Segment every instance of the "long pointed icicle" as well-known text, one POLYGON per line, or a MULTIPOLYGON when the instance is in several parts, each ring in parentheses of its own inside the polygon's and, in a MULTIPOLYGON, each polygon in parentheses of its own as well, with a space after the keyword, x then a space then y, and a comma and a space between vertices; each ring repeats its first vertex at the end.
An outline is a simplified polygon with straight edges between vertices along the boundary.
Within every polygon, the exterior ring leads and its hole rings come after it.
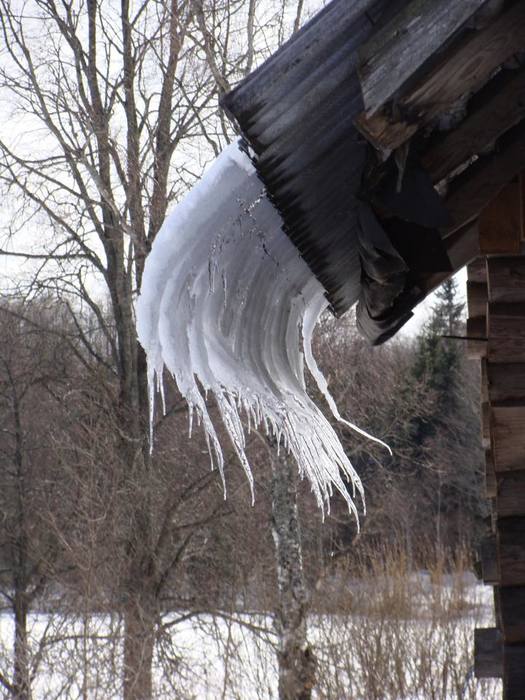
POLYGON ((223 473, 223 458, 219 438, 207 409, 205 395, 213 392, 225 427, 253 489, 251 470, 245 451, 245 440, 241 412, 253 426, 264 425, 293 454, 301 474, 309 477, 320 506, 329 508, 329 499, 334 487, 341 493, 357 518, 357 509, 345 481, 363 497, 362 484, 328 421, 306 393, 303 356, 337 420, 342 420, 311 352, 312 333, 318 318, 327 305, 323 289, 282 229, 281 217, 267 198, 249 157, 235 143, 224 150, 208 172, 166 220, 147 259, 137 309, 138 338, 147 352, 152 406, 156 384, 166 367, 204 428, 212 462, 223 473))

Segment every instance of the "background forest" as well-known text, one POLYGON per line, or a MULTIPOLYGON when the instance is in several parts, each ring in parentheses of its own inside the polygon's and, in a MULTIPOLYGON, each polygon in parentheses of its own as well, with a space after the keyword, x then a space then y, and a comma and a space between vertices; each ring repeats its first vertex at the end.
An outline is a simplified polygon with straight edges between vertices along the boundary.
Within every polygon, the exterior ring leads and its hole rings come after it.
POLYGON ((249 451, 256 482, 253 507, 249 486, 233 454, 227 455, 227 500, 197 425, 188 441, 188 411, 166 378, 166 412, 154 416, 154 451, 150 453, 145 359, 135 339, 134 306, 145 258, 168 209, 179 200, 234 134, 217 99, 282 43, 320 4, 301 0, 186 0, 127 2, 33 0, 25 3, 0 0, 1 53, 0 90, 4 119, 0 129, 0 185, 4 203, 2 251, 13 283, 4 283, 0 311, 0 594, 2 599, 0 681, 5 698, 111 698, 272 697, 289 698, 404 697, 415 689, 426 697, 466 697, 469 644, 460 615, 478 610, 463 582, 483 523, 478 381, 464 356, 462 343, 442 336, 463 334, 462 310, 453 282, 442 287, 429 320, 416 337, 402 337, 371 349, 355 333, 351 316, 338 323, 327 317, 316 332, 315 351, 342 414, 392 445, 393 456, 355 434, 335 427, 365 485, 368 506, 359 531, 337 495, 324 521, 306 484, 297 479, 295 466, 256 430, 251 431, 249 451), (418 608, 426 613, 415 637, 407 626, 418 608), (444 588, 444 577, 454 574, 456 584, 444 588), (451 656, 437 659, 437 648, 451 656))

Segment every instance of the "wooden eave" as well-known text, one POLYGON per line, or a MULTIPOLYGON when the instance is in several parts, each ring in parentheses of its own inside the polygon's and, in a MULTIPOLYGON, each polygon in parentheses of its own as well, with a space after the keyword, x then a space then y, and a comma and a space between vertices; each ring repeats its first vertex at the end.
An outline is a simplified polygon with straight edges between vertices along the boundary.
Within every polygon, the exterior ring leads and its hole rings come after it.
POLYGON ((490 204, 525 170, 525 0, 334 0, 281 49, 223 99, 223 105, 238 124, 250 147, 260 176, 284 220, 284 228, 326 290, 333 312, 341 314, 357 301, 358 327, 372 343, 384 342, 410 317, 412 310, 434 288, 479 254, 479 224, 491 216, 490 204))

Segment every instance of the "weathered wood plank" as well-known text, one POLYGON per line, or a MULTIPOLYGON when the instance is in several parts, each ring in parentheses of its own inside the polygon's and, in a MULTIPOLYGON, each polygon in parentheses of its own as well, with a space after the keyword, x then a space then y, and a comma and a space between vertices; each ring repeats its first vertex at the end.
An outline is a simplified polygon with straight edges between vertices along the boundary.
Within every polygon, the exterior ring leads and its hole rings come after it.
POLYGON ((480 250, 482 254, 487 255, 501 254, 506 255, 519 254, 521 245, 521 207, 520 188, 518 182, 513 182, 508 184, 497 194, 495 198, 484 207, 479 216, 479 224, 480 250))
POLYGON ((476 678, 501 678, 503 674, 503 644, 501 632, 496 628, 477 628, 474 632, 474 670, 476 678))
POLYGON ((512 644, 525 642, 525 586, 507 586, 497 588, 497 595, 499 612, 502 634, 504 642, 512 644))
POLYGON ((487 276, 486 257, 480 256, 467 265, 467 280, 470 282, 487 283, 487 276))
POLYGON ((491 410, 492 414, 492 450, 496 474, 501 472, 525 469, 525 406, 493 406, 491 410))
POLYGON ((517 644, 515 645, 505 645, 503 656, 503 700, 524 700, 525 696, 525 644, 517 644))
POLYGON ((525 303, 525 256, 506 257, 495 257, 487 259, 488 283, 488 291, 490 302, 520 302, 525 303))
POLYGON ((487 362, 486 358, 483 358, 480 363, 480 380, 481 402, 489 402, 488 381, 487 366, 487 362))
POLYGON ((488 362, 486 366, 488 393, 488 398, 493 406, 505 404, 510 405, 525 405, 525 363, 515 363, 501 364, 488 362))
POLYGON ((490 535, 483 539, 480 546, 480 551, 482 578, 485 584, 492 585, 497 585, 499 581, 499 575, 497 557, 496 539, 495 535, 490 535))
POLYGON ((500 599, 499 596, 499 586, 497 584, 493 588, 493 594, 492 596, 493 600, 494 612, 495 626, 501 630, 502 625, 501 622, 500 599))
POLYGON ((525 304, 492 302, 488 304, 487 329, 488 340, 487 347, 487 357, 490 362, 513 363, 525 362, 525 304))
POLYGON ((469 317, 486 316, 486 306, 488 299, 488 293, 487 284, 483 282, 477 282, 467 281, 467 306, 469 317))
POLYGON ((486 494, 487 498, 495 498, 497 493, 497 484, 493 458, 491 449, 485 449, 485 484, 486 494))
POLYGON ((520 189, 521 215, 521 239, 522 243, 525 242, 525 171, 522 170, 519 177, 520 189))
POLYGON ((462 25, 484 4, 485 0, 463 0, 460 4, 454 0, 413 0, 400 11, 383 27, 372 36, 359 52, 360 62, 358 72, 361 84, 365 110, 368 116, 374 114, 415 72, 423 63, 437 51, 458 28, 462 25))
POLYGON ((481 157, 463 173, 454 179, 450 185, 445 201, 453 222, 452 230, 464 225, 469 221, 476 218, 484 208, 493 200, 506 185, 519 175, 525 162, 525 123, 521 123, 505 134, 499 142, 494 152, 486 156, 481 157))
POLYGON ((481 406, 481 433, 482 445, 485 449, 489 449, 491 445, 491 408, 489 402, 483 402, 481 406))
POLYGON ((486 316, 479 316, 477 317, 470 317, 467 319, 466 330, 467 339, 466 354, 469 359, 480 359, 486 355, 487 347, 487 335, 486 316))
POLYGON ((498 516, 502 517, 519 516, 525 516, 525 470, 517 470, 517 471, 498 473, 497 478, 497 492, 496 499, 498 516))
POLYGON ((476 98, 480 106, 468 115, 464 121, 455 129, 447 133, 436 142, 432 146, 422 157, 422 163, 431 176, 434 182, 438 182, 473 156, 483 152, 503 134, 525 117, 525 69, 503 71, 503 75, 495 78, 484 90, 488 95, 481 94, 476 98))
POLYGON ((481 31, 471 34, 458 46, 452 48, 429 74, 423 76, 417 84, 396 100, 396 112, 394 116, 383 111, 368 116, 365 111, 355 121, 357 127, 376 148, 383 151, 393 150, 410 138, 420 128, 440 114, 444 113, 463 96, 477 92, 490 78, 496 69, 514 54, 525 49, 525 3, 517 2, 481 31))
POLYGON ((525 517, 517 516, 503 518, 498 516, 497 523, 497 549, 499 562, 500 586, 525 586, 525 517))

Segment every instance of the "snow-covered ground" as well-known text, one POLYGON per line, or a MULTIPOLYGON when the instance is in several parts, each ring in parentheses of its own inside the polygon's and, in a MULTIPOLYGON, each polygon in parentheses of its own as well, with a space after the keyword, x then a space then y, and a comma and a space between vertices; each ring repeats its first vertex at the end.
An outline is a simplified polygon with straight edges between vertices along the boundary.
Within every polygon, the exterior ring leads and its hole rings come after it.
MULTIPOLYGON (((320 700, 451 700, 455 699, 490 700, 498 698, 498 681, 476 682, 471 673, 474 626, 492 625, 491 589, 467 581, 459 595, 456 581, 446 581, 445 585, 435 586, 426 575, 419 575, 417 585, 420 594, 413 595, 414 587, 409 585, 417 615, 406 616, 402 609, 387 611, 373 604, 364 615, 363 602, 372 600, 373 592, 349 585, 349 609, 356 608, 355 613, 311 616, 310 636, 318 661, 318 688, 314 696, 320 700)), ((201 615, 171 625, 178 617, 174 615, 166 619, 165 632, 158 640, 154 670, 156 698, 190 700, 269 700, 277 697, 277 676, 274 637, 269 616, 244 614, 232 617, 201 615)), ((120 697, 121 629, 118 619, 107 616, 71 617, 37 614, 30 620, 33 660, 40 659, 34 682, 33 700, 48 700, 59 698, 90 700, 116 700, 120 697)), ((0 616, 0 670, 8 675, 13 628, 9 615, 0 616)), ((376 581, 378 588, 386 582, 376 581)))

